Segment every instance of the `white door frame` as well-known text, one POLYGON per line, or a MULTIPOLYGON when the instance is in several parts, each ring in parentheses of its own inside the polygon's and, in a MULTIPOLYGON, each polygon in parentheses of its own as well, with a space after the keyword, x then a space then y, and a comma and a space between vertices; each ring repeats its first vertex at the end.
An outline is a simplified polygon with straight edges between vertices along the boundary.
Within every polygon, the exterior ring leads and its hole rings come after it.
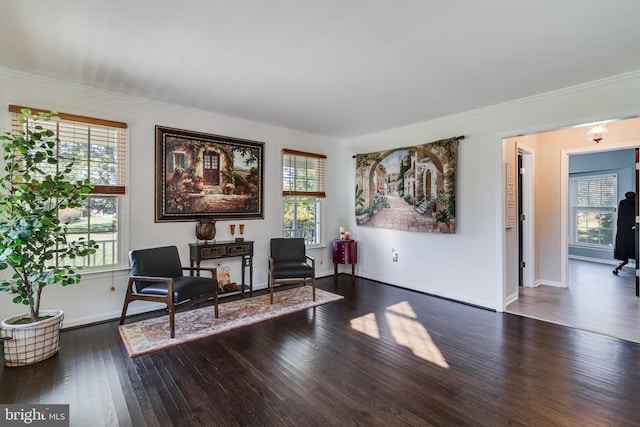
POLYGON ((561 281, 560 286, 569 288, 568 265, 569 217, 568 201, 569 193, 569 155, 610 151, 624 149, 631 149, 640 148, 640 141, 633 141, 631 142, 596 145, 589 147, 584 147, 562 150, 561 155, 561 256, 561 281))

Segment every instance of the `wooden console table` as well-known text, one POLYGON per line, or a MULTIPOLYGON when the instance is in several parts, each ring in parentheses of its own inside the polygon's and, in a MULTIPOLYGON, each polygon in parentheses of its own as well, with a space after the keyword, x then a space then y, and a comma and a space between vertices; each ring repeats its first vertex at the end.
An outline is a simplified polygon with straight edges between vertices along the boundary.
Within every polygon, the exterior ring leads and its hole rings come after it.
MULTIPOLYGON (((251 296, 253 289, 253 247, 254 241, 245 241, 240 242, 232 241, 222 241, 210 243, 190 243, 190 266, 195 267, 199 269, 202 260, 206 260, 237 257, 242 258, 240 291, 243 295, 247 288, 251 296), (249 270, 249 284, 247 285, 245 279, 245 271, 248 266, 249 270)), ((197 275, 201 275, 198 270, 197 275)))
POLYGON ((355 281, 355 264, 357 264, 357 241, 353 240, 336 240, 338 239, 332 241, 332 249, 334 268, 334 279, 337 279, 338 269, 338 264, 351 264, 352 274, 352 282, 355 281))

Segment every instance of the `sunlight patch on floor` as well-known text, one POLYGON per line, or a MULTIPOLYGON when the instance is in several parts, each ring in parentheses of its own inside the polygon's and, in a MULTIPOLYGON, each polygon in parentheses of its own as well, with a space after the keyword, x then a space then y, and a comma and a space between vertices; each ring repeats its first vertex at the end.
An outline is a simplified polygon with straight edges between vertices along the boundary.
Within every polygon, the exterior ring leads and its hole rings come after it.
MULTIPOLYGON (((444 368, 450 368, 444 357, 430 336, 426 328, 417 320, 417 316, 409 303, 405 301, 386 308, 385 318, 391 332, 392 336, 397 343, 408 348, 418 357, 444 368)), ((375 339, 380 339, 380 329, 378 325, 378 320, 373 312, 351 320, 351 328, 375 339)))
POLYGON ((366 315, 350 320, 351 328, 355 330, 371 337, 375 339, 380 339, 379 331, 374 313, 370 313, 366 315))

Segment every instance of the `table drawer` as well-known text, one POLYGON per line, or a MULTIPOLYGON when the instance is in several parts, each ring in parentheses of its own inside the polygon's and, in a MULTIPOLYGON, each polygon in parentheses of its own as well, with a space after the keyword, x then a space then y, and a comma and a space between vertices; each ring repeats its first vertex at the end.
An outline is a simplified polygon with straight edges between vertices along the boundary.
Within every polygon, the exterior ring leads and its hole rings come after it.
POLYGON ((213 247, 203 248, 201 250, 201 259, 208 259, 220 257, 223 257, 227 255, 227 247, 225 246, 215 246, 217 247, 213 247))
POLYGON ((251 245, 249 244, 239 244, 235 245, 229 245, 228 248, 228 254, 231 256, 245 255, 249 255, 251 251, 251 245))

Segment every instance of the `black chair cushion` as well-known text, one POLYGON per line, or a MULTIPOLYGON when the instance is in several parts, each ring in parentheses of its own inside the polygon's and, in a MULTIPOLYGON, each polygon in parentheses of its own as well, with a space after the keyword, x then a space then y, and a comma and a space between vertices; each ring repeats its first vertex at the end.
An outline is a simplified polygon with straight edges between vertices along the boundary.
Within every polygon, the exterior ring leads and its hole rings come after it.
MULTIPOLYGON (((172 277, 174 278, 183 276, 183 273, 179 256, 178 250, 176 246, 168 246, 164 247, 136 250, 130 251, 131 273, 134 276, 172 277)), ((149 283, 137 281, 136 286, 138 292, 149 286, 149 283)))
POLYGON ((275 263, 275 267, 273 273, 273 279, 282 279, 305 278, 314 277, 314 272, 312 267, 305 262, 287 261, 285 262, 279 262, 275 263))
POLYGON ((305 262, 306 258, 305 257, 306 252, 304 240, 303 238, 273 238, 270 242, 271 255, 277 264, 281 262, 305 262))
MULTIPOLYGON (((200 297, 207 295, 212 295, 216 290, 218 285, 216 280, 206 277, 188 276, 174 277, 174 303, 179 303, 183 301, 200 297)), ((152 295, 163 296, 167 295, 167 284, 160 282, 149 282, 144 288, 138 291, 142 295, 152 295)))

